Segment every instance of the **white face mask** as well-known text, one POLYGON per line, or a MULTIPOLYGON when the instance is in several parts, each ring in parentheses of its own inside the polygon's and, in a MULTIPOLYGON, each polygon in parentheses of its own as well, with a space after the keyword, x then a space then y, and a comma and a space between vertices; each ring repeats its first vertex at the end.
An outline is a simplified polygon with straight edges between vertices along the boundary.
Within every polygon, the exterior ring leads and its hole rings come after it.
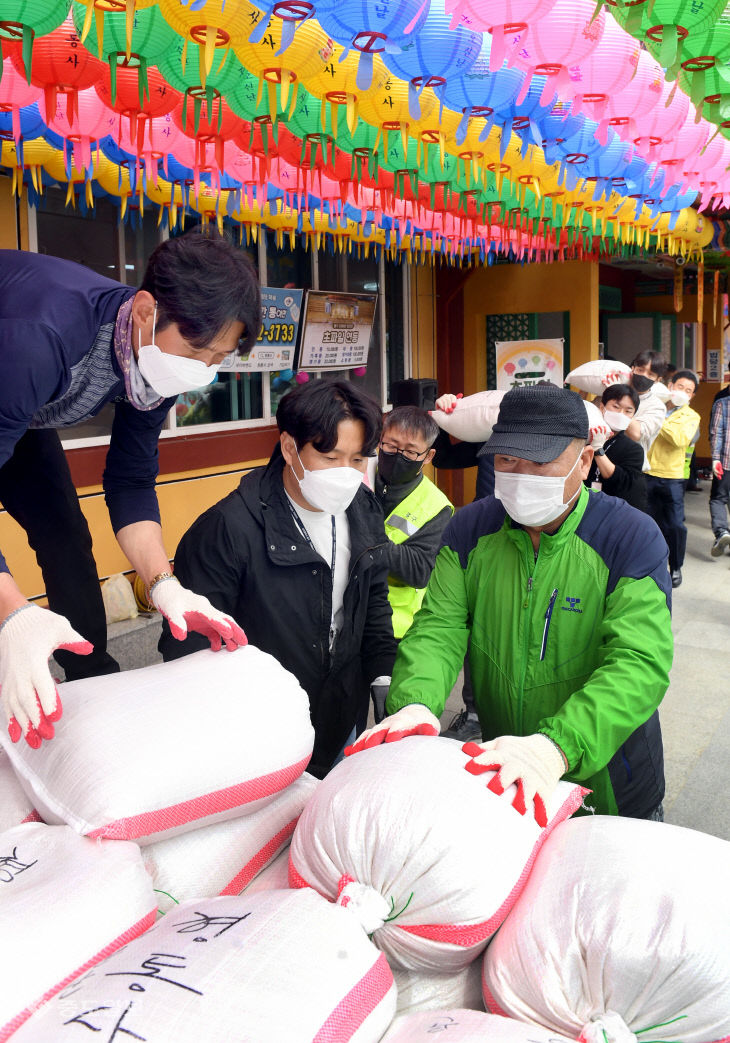
POLYGON ((297 450, 297 457, 304 473, 300 480, 292 466, 292 472, 298 483, 301 494, 312 507, 332 515, 344 512, 352 502, 362 482, 363 474, 354 468, 345 466, 309 470, 304 467, 297 450))
POLYGON ((165 353, 154 342, 156 315, 156 305, 153 317, 152 344, 142 346, 140 330, 139 334, 138 367, 145 381, 163 398, 171 397, 206 386, 212 382, 218 372, 219 366, 208 366, 200 360, 165 353))
POLYGON ((684 391, 677 389, 671 391, 670 398, 671 401, 675 407, 680 408, 689 404, 690 400, 690 395, 684 391))
POLYGON ((604 419, 613 432, 625 431, 631 422, 631 418, 621 412, 606 409, 604 413, 604 419))
POLYGON ((553 521, 569 508, 571 502, 580 494, 581 485, 567 503, 563 501, 565 490, 565 483, 583 458, 581 452, 567 475, 557 477, 504 472, 495 469, 495 497, 502 501, 508 515, 519 524, 530 527, 541 527, 553 521))

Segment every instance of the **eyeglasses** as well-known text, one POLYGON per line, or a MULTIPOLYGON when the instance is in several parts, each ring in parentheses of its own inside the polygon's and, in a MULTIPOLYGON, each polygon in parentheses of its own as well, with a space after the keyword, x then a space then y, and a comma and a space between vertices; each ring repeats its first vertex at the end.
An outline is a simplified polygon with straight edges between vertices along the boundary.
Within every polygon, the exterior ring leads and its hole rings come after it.
POLYGON ((416 462, 428 453, 428 448, 420 453, 414 450, 406 449, 402 449, 394 444, 386 441, 381 441, 379 448, 388 455, 399 455, 412 462, 416 462))

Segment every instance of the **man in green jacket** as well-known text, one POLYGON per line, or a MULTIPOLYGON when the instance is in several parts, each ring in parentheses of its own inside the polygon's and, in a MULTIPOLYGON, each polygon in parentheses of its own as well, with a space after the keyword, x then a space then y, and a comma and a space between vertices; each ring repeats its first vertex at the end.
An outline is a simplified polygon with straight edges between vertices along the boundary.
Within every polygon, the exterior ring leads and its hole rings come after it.
POLYGON ((583 487, 593 459, 586 410, 576 393, 550 386, 517 389, 506 394, 487 449, 495 458, 495 494, 462 509, 447 526, 421 610, 400 646, 387 703, 388 718, 358 739, 351 752, 410 734, 438 734, 440 717, 468 646, 476 703, 485 743, 466 743, 466 768, 473 773, 498 771, 488 785, 500 794, 516 783, 515 808, 523 814, 530 808, 539 824, 546 824, 546 805, 562 776, 593 790, 585 803, 599 813, 661 819, 664 790, 663 751, 657 709, 667 689, 673 650, 666 545, 654 521, 621 500, 583 487))

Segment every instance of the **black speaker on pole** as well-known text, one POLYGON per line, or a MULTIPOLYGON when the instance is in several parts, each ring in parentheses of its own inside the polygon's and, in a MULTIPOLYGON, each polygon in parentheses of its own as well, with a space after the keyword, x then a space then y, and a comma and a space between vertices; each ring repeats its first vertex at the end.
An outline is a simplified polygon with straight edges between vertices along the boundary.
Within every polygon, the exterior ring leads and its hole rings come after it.
POLYGON ((393 407, 408 405, 414 405, 429 411, 435 407, 435 401, 438 396, 436 380, 429 378, 420 378, 418 379, 407 379, 393 382, 391 398, 393 407))

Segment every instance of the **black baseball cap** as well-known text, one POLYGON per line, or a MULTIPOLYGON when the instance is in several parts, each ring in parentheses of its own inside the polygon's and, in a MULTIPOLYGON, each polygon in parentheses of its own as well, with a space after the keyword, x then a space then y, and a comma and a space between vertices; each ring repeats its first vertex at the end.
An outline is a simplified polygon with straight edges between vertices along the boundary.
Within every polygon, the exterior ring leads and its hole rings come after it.
POLYGON ((588 414, 581 397, 575 392, 549 384, 517 388, 506 393, 501 403, 497 421, 490 436, 478 454, 500 454, 517 457, 539 463, 546 463, 558 457, 575 438, 587 442, 589 430, 588 414))

